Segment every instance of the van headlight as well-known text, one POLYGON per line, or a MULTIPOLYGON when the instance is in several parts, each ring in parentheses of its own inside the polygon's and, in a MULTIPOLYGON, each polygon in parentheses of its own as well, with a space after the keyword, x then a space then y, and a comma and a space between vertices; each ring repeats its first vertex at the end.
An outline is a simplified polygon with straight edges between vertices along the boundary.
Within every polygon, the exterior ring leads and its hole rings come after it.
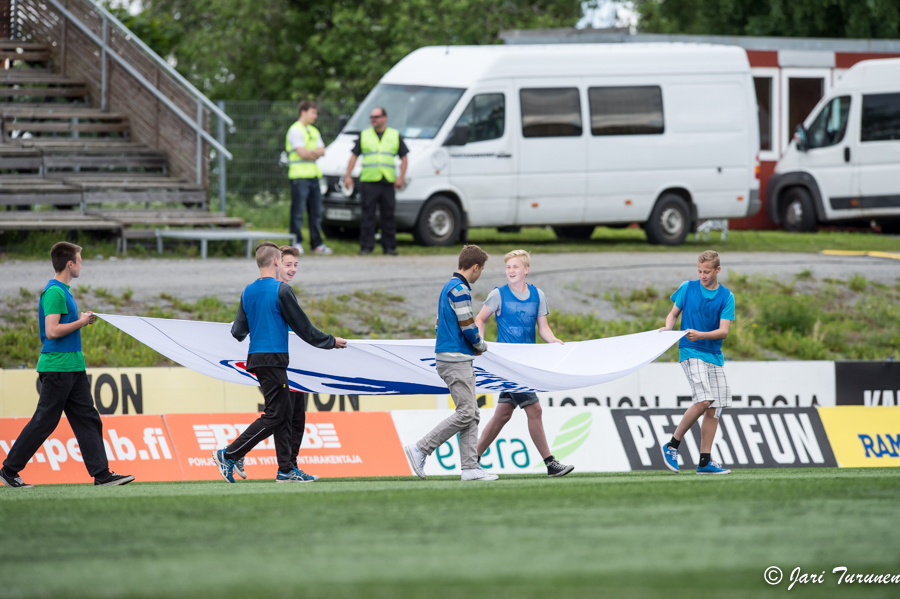
POLYGON ((319 180, 319 185, 322 196, 326 196, 329 191, 329 185, 328 181, 326 177, 320 177, 319 180))
POLYGON ((349 198, 353 196, 354 190, 354 186, 347 187, 345 184, 345 178, 340 178, 338 183, 338 187, 340 191, 344 197, 349 198))

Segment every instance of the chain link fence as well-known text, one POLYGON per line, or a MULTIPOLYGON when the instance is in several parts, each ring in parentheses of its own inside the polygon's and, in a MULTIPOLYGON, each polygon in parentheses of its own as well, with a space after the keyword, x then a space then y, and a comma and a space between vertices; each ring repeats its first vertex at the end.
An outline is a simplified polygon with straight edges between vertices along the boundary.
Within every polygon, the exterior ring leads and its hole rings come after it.
MULTIPOLYGON (((279 165, 279 156, 285 149, 285 137, 288 129, 298 117, 298 102, 275 102, 225 101, 224 111, 234 120, 234 124, 225 130, 225 145, 233 155, 233 160, 225 162, 226 188, 229 201, 234 198, 248 200, 260 194, 271 194, 276 196, 289 193, 287 170, 279 165)), ((318 102, 318 119, 315 125, 319 130, 326 146, 339 134, 341 116, 351 116, 358 107, 358 103, 318 102)), ((214 159, 211 164, 210 189, 211 202, 215 205, 219 192, 218 161, 214 159)))

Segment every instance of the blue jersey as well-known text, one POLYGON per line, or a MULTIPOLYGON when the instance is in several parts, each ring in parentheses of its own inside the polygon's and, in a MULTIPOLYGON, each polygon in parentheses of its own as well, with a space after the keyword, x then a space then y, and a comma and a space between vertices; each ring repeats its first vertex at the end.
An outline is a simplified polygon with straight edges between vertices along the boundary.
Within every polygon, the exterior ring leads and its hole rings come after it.
MULTIPOLYGON (((692 329, 703 332, 715 331, 719 328, 720 320, 734 320, 734 294, 721 284, 716 290, 708 290, 697 280, 683 283, 671 297, 677 307, 682 310, 681 330, 692 329)), ((705 340, 689 341, 685 336, 679 341, 680 361, 695 358, 714 364, 723 365, 725 360, 721 350, 723 340, 705 340)))
POLYGON ((505 343, 536 343, 535 331, 540 303, 540 298, 537 288, 532 285, 527 285, 529 295, 527 299, 521 300, 514 295, 507 284, 498 288, 501 296, 502 308, 499 313, 495 315, 498 329, 498 342, 505 343))
POLYGON ((247 354, 262 353, 288 353, 288 327, 282 315, 278 294, 281 282, 271 278, 261 278, 246 287, 242 295, 242 305, 249 327, 250 346, 247 354))
MULTIPOLYGON (((82 352, 80 328, 62 337, 55 339, 50 339, 46 336, 45 325, 45 316, 41 299, 39 298, 38 318, 39 322, 39 332, 42 343, 42 353, 82 352)), ((42 291, 41 296, 49 289, 54 286, 60 287, 65 294, 67 313, 60 316, 59 324, 65 324, 77 321, 79 317, 78 308, 74 298, 66 286, 55 279, 51 279, 42 291)))

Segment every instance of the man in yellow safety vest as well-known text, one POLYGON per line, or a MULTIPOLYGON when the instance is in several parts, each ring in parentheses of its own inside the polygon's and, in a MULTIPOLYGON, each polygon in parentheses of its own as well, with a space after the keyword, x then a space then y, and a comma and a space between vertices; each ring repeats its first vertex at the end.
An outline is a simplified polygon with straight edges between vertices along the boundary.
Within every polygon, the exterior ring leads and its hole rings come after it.
POLYGON ((289 129, 286 136, 285 144, 289 162, 288 176, 291 182, 291 193, 290 230, 296 237, 297 242, 296 246, 301 254, 304 252, 302 245, 302 229, 305 213, 309 212, 310 247, 313 253, 320 255, 331 255, 333 250, 324 245, 320 230, 323 199, 320 184, 322 173, 315 161, 326 154, 321 134, 313 125, 317 118, 317 105, 310 101, 302 101, 299 106, 299 118, 289 129))
POLYGON ((376 206, 380 213, 381 242, 384 253, 388 255, 396 255, 395 189, 404 187, 408 149, 402 137, 397 130, 387 126, 387 113, 383 107, 375 107, 370 114, 371 127, 361 132, 360 136, 356 141, 345 177, 345 187, 350 188, 353 184, 351 174, 356 163, 357 157, 362 156, 362 169, 360 177, 360 195, 362 206, 362 217, 360 229, 360 254, 371 254, 375 246, 376 206), (396 173, 395 159, 398 155, 401 160, 399 177, 396 173))

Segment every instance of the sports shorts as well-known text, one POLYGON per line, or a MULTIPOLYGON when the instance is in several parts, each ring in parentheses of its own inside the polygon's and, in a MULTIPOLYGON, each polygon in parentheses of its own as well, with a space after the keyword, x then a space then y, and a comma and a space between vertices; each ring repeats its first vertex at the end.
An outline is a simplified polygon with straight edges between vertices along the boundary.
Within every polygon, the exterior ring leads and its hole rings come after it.
POLYGON ((533 392, 521 393, 502 392, 499 397, 498 403, 509 403, 524 409, 525 407, 540 402, 537 394, 533 392))
POLYGON ((710 401, 710 408, 716 408, 714 417, 718 419, 723 409, 731 406, 731 391, 726 379, 723 367, 695 358, 691 358, 680 362, 692 389, 693 404, 710 401))

